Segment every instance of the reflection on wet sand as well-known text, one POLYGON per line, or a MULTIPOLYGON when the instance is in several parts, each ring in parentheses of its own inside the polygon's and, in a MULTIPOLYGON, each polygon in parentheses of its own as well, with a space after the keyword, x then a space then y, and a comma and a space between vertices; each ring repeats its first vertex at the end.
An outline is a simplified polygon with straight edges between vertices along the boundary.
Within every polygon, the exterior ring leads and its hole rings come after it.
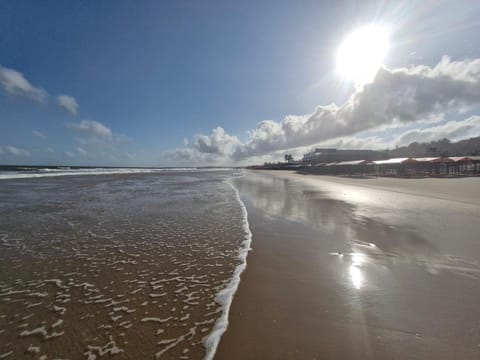
MULTIPOLYGON (((303 224, 315 229, 322 233, 334 234, 337 250, 331 255, 342 255, 343 261, 349 261, 354 268, 349 270, 359 280, 361 272, 357 271, 361 266, 356 260, 361 255, 363 264, 368 263, 379 266, 390 267, 399 262, 412 263, 422 266, 430 273, 437 274, 443 270, 450 270, 466 276, 475 277, 480 276, 480 269, 477 261, 470 261, 459 256, 443 253, 436 245, 433 239, 429 239, 416 229, 416 224, 406 224, 385 223, 380 215, 377 219, 370 216, 374 213, 381 215, 384 210, 380 204, 368 200, 368 193, 362 189, 356 191, 355 196, 347 201, 331 198, 330 192, 303 186, 286 179, 250 173, 236 184, 243 195, 251 205, 271 218, 286 220, 303 224)), ((401 219, 406 218, 398 213, 409 211, 407 208, 397 208, 397 217, 401 219)))
POLYGON ((451 201, 441 187, 442 199, 428 194, 403 193, 398 189, 378 189, 363 180, 360 187, 354 181, 345 185, 343 179, 296 175, 280 172, 247 172, 244 177, 236 179, 235 183, 248 210, 253 240, 247 268, 231 308, 229 329, 223 338, 217 353, 217 359, 273 358, 360 359, 478 359, 480 352, 480 328, 477 320, 480 316, 480 266, 480 245, 478 241, 480 205, 473 203, 451 201))

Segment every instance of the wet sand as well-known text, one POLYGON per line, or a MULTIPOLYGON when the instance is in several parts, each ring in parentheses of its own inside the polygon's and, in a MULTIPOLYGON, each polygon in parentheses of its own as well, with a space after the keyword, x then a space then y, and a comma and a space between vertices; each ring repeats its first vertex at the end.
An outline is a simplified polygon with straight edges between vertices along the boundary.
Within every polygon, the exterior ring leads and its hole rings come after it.
POLYGON ((480 359, 480 179, 353 179, 261 171, 248 173, 234 182, 248 210, 250 227, 253 233, 252 251, 230 311, 230 324, 219 345, 216 359, 480 359))

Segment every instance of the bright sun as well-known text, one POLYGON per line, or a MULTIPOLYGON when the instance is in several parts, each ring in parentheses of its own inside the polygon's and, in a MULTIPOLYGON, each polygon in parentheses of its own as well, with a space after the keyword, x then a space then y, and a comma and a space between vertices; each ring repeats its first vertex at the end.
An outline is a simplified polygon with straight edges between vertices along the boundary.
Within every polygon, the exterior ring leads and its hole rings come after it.
POLYGON ((347 37, 338 49, 337 56, 337 68, 340 75, 353 81, 358 85, 372 82, 387 53, 389 46, 388 32, 384 28, 374 25, 370 25, 358 29, 347 37))

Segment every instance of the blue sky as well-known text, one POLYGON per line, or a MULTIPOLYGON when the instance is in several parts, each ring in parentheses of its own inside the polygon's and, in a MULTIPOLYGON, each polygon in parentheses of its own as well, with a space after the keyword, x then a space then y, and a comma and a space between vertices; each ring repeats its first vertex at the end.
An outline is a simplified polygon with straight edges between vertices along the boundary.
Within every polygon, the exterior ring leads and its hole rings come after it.
POLYGON ((331 144, 341 147, 391 147, 406 139, 413 141, 447 135, 456 138, 480 135, 480 122, 477 118, 480 80, 477 69, 480 52, 476 42, 480 31, 480 4, 476 1, 330 1, 77 1, 12 1, 0 2, 0 163, 20 164, 139 165, 143 166, 241 164, 281 158, 285 152, 299 154, 318 144, 331 144), (381 71, 372 85, 361 89, 335 72, 336 50, 346 36, 357 28, 372 23, 385 24, 390 30, 391 46, 384 63, 388 70, 381 71), (384 94, 387 89, 392 96, 383 100, 390 105, 374 104, 368 94, 384 94), (432 99, 426 94, 437 93, 435 86, 453 89, 432 99), (364 102, 365 106, 348 112, 344 104, 364 102), (400 108, 391 102, 399 97, 406 100, 400 108), (337 110, 318 108, 335 102, 337 110), (405 107, 411 106, 412 114, 402 114, 405 107))

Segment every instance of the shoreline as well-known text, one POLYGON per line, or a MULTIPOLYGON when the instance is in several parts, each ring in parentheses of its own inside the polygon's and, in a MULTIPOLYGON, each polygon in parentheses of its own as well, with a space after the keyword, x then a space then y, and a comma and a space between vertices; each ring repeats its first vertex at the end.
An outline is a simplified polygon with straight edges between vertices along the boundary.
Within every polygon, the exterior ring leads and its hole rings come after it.
POLYGON ((241 199, 237 188, 229 181, 227 182, 235 193, 236 198, 242 210, 242 221, 244 233, 244 240, 241 247, 238 252, 238 258, 242 261, 235 269, 227 286, 215 295, 215 300, 221 307, 222 313, 215 323, 210 333, 202 341, 205 348, 205 353, 204 360, 210 360, 214 358, 220 341, 227 330, 229 322, 229 315, 234 296, 238 289, 242 274, 245 270, 247 266, 247 256, 251 248, 252 236, 248 221, 248 213, 246 207, 241 199))
POLYGON ((480 255, 480 247, 475 240, 480 228, 477 219, 480 204, 478 192, 472 194, 471 189, 478 189, 480 179, 451 185, 443 179, 434 179, 419 185, 404 179, 372 179, 364 180, 296 174, 284 171, 251 171, 236 185, 248 210, 250 226, 253 234, 252 251, 230 310, 229 326, 217 349, 216 359, 272 358, 367 359, 421 358, 425 359, 478 358, 480 333, 474 320, 480 316, 480 307, 476 301, 480 296, 480 269, 476 260, 480 255))

